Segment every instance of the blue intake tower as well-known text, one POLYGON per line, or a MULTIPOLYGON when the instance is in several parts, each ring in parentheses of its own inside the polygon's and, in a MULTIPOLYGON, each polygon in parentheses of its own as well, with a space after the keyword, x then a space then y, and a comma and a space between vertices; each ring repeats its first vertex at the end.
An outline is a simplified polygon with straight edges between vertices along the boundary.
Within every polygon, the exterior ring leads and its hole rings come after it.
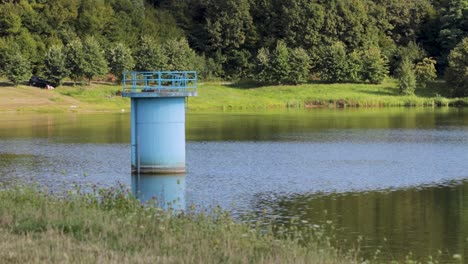
POLYGON ((169 72, 124 72, 123 79, 123 88, 122 97, 131 97, 131 154, 132 172, 140 174, 164 174, 185 173, 185 97, 197 96, 196 84, 198 75, 193 71, 171 71, 169 72))

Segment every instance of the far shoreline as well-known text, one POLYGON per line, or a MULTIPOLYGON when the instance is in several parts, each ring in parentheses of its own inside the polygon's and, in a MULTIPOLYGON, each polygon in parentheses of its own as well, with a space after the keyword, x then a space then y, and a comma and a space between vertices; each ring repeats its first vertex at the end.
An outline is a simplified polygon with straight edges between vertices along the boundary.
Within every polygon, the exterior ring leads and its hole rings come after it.
MULTIPOLYGON (((311 83, 300 85, 289 85, 254 87, 248 84, 225 82, 210 82, 200 83, 198 87, 198 96, 187 98, 187 110, 191 112, 217 111, 247 111, 291 109, 353 108, 410 107, 468 107, 468 97, 460 98, 448 98, 449 91, 444 81, 435 81, 425 89, 416 90, 416 95, 408 96, 399 95, 397 83, 394 79, 390 79, 381 84, 349 83, 311 83)), ((60 113, 70 112, 74 113, 107 112, 130 112, 130 99, 120 97, 121 85, 108 83, 93 83, 89 85, 81 86, 65 85, 52 90, 46 90, 24 85, 19 85, 15 87, 4 82, 0 88, 0 113, 15 112, 60 113)))

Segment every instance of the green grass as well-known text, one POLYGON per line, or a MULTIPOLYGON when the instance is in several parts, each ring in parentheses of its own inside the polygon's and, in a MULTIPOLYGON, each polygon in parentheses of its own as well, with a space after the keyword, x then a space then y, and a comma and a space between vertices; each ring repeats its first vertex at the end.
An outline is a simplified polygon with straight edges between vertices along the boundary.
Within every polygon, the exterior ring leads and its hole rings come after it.
POLYGON ((123 98, 120 96, 121 86, 117 85, 101 84, 93 84, 88 86, 62 86, 56 89, 55 92, 65 96, 69 96, 82 102, 86 104, 90 107, 96 110, 112 110, 129 109, 129 98, 123 98))
POLYGON ((326 107, 384 107, 407 106, 451 106, 468 105, 468 98, 461 98, 449 99, 445 97, 449 92, 444 82, 435 82, 431 84, 429 88, 418 91, 415 96, 402 96, 398 94, 398 88, 395 80, 390 80, 379 85, 365 84, 355 84, 351 83, 341 84, 334 84, 314 83, 296 86, 268 86, 257 88, 244 88, 234 85, 207 83, 199 85, 199 97, 189 98, 189 108, 196 110, 223 109, 259 109, 282 108, 303 108, 326 107))
MULTIPOLYGON (((432 82, 427 89, 419 89, 414 96, 402 96, 398 94, 398 88, 395 80, 391 79, 379 85, 366 84, 356 84, 352 83, 338 84, 312 83, 295 86, 269 86, 252 88, 252 84, 246 83, 238 84, 208 83, 198 83, 198 96, 188 98, 188 107, 191 111, 248 110, 296 108, 339 107, 385 107, 422 106, 426 107, 447 106, 468 106, 468 98, 448 98, 449 90, 444 81, 432 82)), ((130 99, 120 97, 121 86, 109 84, 93 84, 88 86, 74 86, 66 85, 49 92, 38 93, 36 88, 21 86, 16 88, 8 87, 0 90, 0 110, 23 110, 44 112, 51 111, 55 112, 66 111, 123 111, 128 111, 130 107, 130 99), (21 105, 9 106, 6 96, 15 92, 19 94, 13 98, 21 98, 25 103, 21 105), (54 104, 39 103, 30 104, 44 94, 50 97, 48 101, 54 104), (30 98, 27 97, 27 88, 30 93, 30 98), (3 90, 6 95, 1 95, 3 90), (77 103, 76 107, 70 106, 77 103)))
POLYGON ((319 236, 306 242, 302 240, 303 234, 291 232, 282 236, 274 235, 271 226, 248 225, 236 222, 226 213, 219 210, 209 214, 203 213, 178 213, 162 210, 152 206, 143 206, 136 200, 120 189, 102 190, 87 194, 71 192, 64 198, 58 198, 32 188, 16 186, 0 191, 0 258, 3 263, 358 263, 351 252, 346 254, 334 249, 326 238, 319 236))

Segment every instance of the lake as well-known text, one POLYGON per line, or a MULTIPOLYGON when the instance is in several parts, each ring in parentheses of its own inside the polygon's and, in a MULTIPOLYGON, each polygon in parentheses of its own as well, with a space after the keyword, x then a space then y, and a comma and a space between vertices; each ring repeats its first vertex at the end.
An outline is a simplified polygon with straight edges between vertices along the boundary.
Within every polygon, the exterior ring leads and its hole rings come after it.
POLYGON ((183 176, 139 177, 130 175, 130 120, 128 113, 70 114, 37 114, 3 113, 0 122, 0 181, 7 185, 17 179, 38 184, 52 191, 60 191, 78 185, 108 187, 120 182, 149 196, 152 191, 162 193, 181 207, 192 205, 202 209, 219 205, 237 217, 247 214, 260 215, 264 219, 291 226, 291 219, 296 219, 296 225, 333 225, 338 243, 345 248, 351 247, 358 237, 363 236, 360 246, 364 256, 372 256, 377 250, 382 260, 394 259, 399 260, 410 254, 416 259, 428 260, 429 255, 438 256, 442 263, 451 262, 453 254, 461 254, 464 261, 468 261, 468 110, 453 108, 388 108, 384 109, 324 109, 256 112, 188 113, 186 123, 187 174, 183 176))

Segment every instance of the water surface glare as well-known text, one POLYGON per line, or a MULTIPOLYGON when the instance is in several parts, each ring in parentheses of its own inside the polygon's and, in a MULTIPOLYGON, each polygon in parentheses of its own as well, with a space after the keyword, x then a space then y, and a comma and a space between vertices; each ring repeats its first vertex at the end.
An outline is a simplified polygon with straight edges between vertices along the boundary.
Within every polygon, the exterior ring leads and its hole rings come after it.
MULTIPOLYGON (((280 223, 289 224, 291 218, 297 218, 302 225, 322 224, 330 220, 336 225, 338 239, 353 241, 360 235, 365 236, 362 246, 367 255, 381 249, 384 259, 401 259, 411 251, 416 258, 424 260, 442 250, 442 262, 450 262, 452 254, 461 254, 467 262, 468 214, 468 111, 459 109, 415 109, 395 108, 387 109, 288 111, 249 113, 189 113, 187 117, 187 174, 177 197, 185 197, 185 204, 206 208, 217 204, 237 215, 266 212, 266 217, 280 223)), ((130 167, 129 114, 8 114, 0 119, 0 181, 7 183, 16 178, 36 182, 54 191, 77 185, 113 186, 117 181, 131 186, 130 167)), ((181 182, 170 178, 164 182, 181 182)), ((150 179, 146 182, 162 182, 150 179)))

